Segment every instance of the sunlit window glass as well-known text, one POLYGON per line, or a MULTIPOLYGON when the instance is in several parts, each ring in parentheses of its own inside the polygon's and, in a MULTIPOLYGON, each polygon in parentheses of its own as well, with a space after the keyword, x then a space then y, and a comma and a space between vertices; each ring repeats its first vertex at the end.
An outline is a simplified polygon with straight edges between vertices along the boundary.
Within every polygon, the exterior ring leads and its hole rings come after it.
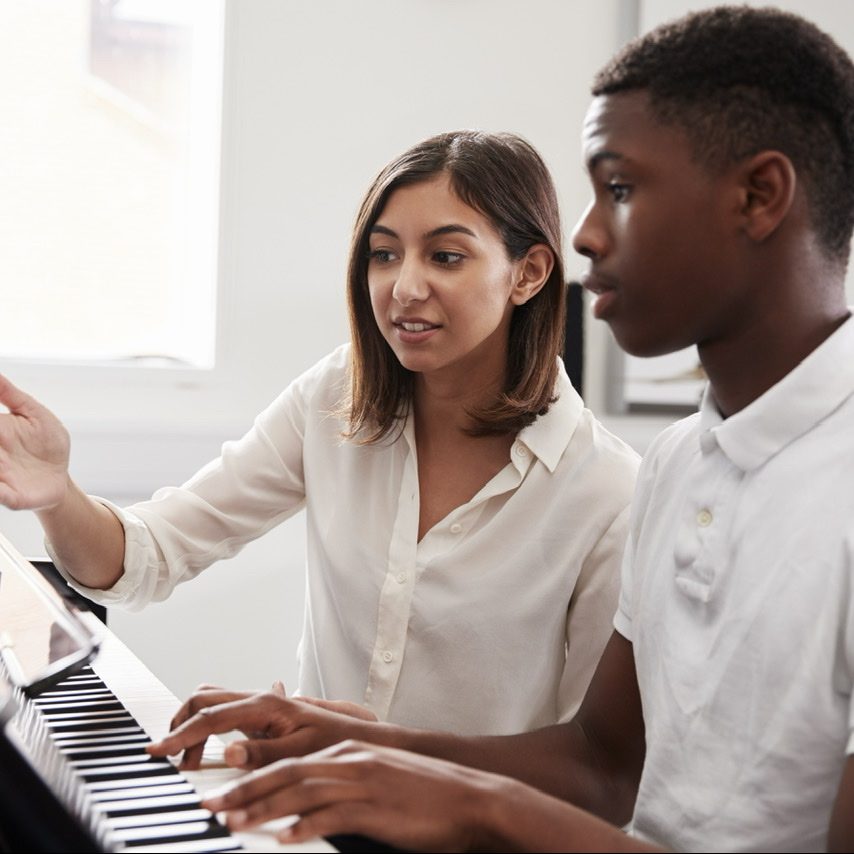
POLYGON ((0 4, 0 114, 5 118, 0 140, 0 276, 3 296, 0 311, 0 357, 17 359, 77 361, 130 360, 136 363, 210 367, 214 361, 215 278, 221 63, 221 3, 211 0, 17 0, 0 4))

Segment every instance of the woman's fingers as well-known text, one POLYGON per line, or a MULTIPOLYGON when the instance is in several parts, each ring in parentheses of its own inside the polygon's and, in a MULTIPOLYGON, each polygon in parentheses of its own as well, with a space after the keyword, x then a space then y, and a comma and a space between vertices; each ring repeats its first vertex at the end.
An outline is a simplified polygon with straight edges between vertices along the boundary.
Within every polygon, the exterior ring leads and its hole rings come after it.
POLYGON ((0 404, 4 404, 11 413, 19 414, 23 414, 26 409, 33 406, 35 403, 34 399, 18 388, 7 378, 0 373, 0 404))

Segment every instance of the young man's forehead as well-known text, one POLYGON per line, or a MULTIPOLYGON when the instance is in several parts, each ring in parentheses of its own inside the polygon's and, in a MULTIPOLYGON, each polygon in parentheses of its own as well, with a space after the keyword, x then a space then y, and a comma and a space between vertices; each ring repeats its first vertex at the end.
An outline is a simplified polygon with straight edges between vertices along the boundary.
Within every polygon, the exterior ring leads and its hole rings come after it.
POLYGON ((591 101, 584 120, 582 133, 585 139, 594 138, 613 131, 619 131, 636 126, 638 121, 647 124, 651 117, 646 93, 641 91, 631 91, 597 96, 591 101))
POLYGON ((599 162, 652 157, 656 160, 662 148, 671 149, 688 145, 684 133, 675 127, 665 125, 658 121, 650 105, 648 95, 643 89, 626 92, 596 96, 589 106, 582 129, 582 146, 585 162, 588 168, 594 168, 599 162))

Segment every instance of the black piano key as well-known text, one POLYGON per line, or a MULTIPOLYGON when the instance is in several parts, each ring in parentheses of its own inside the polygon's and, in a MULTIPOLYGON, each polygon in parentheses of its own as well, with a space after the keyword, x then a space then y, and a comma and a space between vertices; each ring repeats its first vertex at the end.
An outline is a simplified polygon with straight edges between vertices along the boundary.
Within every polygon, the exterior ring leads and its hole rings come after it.
POLYGON ((71 761, 75 762, 90 759, 142 755, 147 755, 145 747, 148 742, 132 743, 122 743, 95 745, 76 745, 72 744, 67 746, 60 742, 56 744, 57 749, 71 761))
POLYGON ((77 776, 85 782, 93 782, 117 780, 132 780, 136 777, 158 776, 169 777, 181 777, 180 773, 169 762, 163 762, 155 765, 122 765, 97 768, 78 769, 77 776))
MULTIPOLYGON (((233 844, 226 848, 216 849, 229 851, 242 850, 242 846, 234 839, 226 828, 217 822, 208 821, 200 831, 185 835, 174 832, 180 825, 168 825, 160 828, 161 835, 157 836, 155 832, 149 833, 143 838, 130 838, 126 837, 121 841, 130 848, 134 846, 169 845, 179 841, 198 841, 215 839, 226 841, 233 844)), ((150 827, 149 831, 156 831, 150 827)))
POLYGON ((112 844, 125 849, 155 850, 208 853, 242 850, 242 846, 212 814, 201 806, 200 797, 192 785, 170 762, 149 756, 144 749, 151 740, 129 712, 89 666, 27 702, 38 718, 33 736, 56 751, 57 758, 66 764, 79 788, 79 797, 87 799, 97 823, 112 839, 112 844))
POLYGON ((132 727, 139 728, 135 721, 129 714, 122 717, 115 717, 103 719, 92 719, 60 721, 55 721, 45 724, 51 735, 57 734, 80 733, 111 729, 116 730, 132 727))
POLYGON ((155 815, 164 811, 177 812, 198 809, 201 803, 198 795, 195 791, 191 792, 166 796, 131 798, 99 803, 98 808, 104 815, 110 818, 115 818, 133 815, 155 815))
POLYGON ((51 735, 58 750, 66 751, 74 747, 81 747, 103 745, 129 745, 137 743, 147 744, 151 741, 146 734, 140 730, 128 733, 117 731, 108 731, 110 735, 106 735, 102 732, 99 736, 90 733, 76 734, 72 732, 64 734, 57 734, 51 735))

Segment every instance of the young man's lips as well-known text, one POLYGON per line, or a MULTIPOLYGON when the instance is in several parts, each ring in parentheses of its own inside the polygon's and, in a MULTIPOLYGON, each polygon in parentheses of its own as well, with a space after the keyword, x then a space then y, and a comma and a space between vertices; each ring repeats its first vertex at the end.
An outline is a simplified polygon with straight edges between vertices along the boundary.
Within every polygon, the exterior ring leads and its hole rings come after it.
POLYGON ((594 274, 590 274, 582 279, 581 283, 585 289, 596 295, 591 308, 595 319, 606 319, 618 297, 618 292, 615 284, 607 278, 594 274))
POLYGON ((596 274, 591 273, 581 279, 581 284, 585 289, 590 291, 597 296, 616 289, 616 284, 606 277, 596 274))

